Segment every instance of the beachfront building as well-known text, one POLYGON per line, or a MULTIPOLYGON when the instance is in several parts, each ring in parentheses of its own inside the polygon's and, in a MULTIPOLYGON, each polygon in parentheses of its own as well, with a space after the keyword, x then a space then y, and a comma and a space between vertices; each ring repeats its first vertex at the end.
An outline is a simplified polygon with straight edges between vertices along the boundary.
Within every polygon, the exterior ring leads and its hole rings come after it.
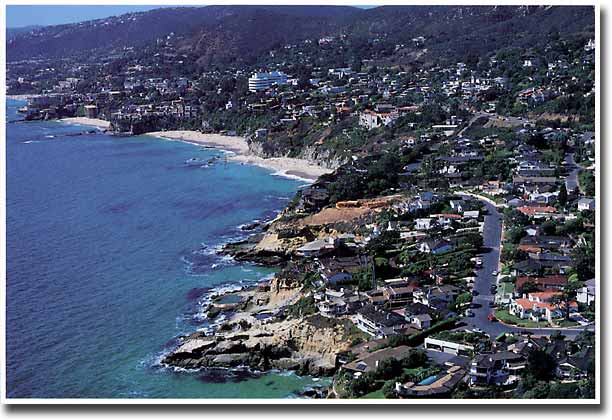
POLYGON ((282 85, 287 84, 288 77, 285 73, 278 71, 275 71, 267 73, 255 73, 248 79, 248 83, 249 91, 253 92, 257 92, 266 90, 274 85, 282 85))

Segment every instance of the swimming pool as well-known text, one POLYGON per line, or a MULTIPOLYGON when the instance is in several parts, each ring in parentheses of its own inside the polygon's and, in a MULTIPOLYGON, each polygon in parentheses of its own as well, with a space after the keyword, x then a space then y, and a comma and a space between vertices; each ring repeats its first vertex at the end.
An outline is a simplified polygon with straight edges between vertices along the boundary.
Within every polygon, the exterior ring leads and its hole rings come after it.
POLYGON ((419 382, 417 385, 429 385, 436 381, 438 375, 432 375, 419 382))

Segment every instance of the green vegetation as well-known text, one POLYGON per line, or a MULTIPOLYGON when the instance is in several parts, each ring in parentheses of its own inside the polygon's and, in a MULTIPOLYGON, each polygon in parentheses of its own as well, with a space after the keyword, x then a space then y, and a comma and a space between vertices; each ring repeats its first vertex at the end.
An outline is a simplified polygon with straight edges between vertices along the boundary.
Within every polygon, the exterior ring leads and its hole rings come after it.
POLYGON ((294 317, 303 317, 309 315, 315 314, 317 311, 313 295, 310 295, 305 297, 300 298, 295 304, 288 307, 288 315, 294 317))
POLYGON ((579 173, 578 178, 579 183, 581 188, 587 196, 594 197, 596 192, 595 185, 595 177, 593 171, 588 170, 584 170, 579 173))

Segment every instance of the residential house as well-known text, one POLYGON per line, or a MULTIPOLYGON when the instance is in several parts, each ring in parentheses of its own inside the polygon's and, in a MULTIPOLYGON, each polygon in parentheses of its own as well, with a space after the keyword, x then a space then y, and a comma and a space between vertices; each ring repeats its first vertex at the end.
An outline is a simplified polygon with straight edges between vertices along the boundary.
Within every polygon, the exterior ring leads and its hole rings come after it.
POLYGON ((489 354, 480 354, 474 357, 471 363, 469 374, 469 382, 471 386, 476 386, 497 385, 499 386, 516 384, 519 380, 521 371, 526 367, 526 358, 521 354, 508 351, 502 351, 489 354))
POLYGON ((591 211, 595 209, 595 200, 591 198, 580 198, 582 199, 578 200, 578 204, 577 206, 579 211, 591 211))
POLYGON ((446 369, 435 377, 432 382, 422 383, 407 382, 403 384, 398 382, 395 385, 395 392, 399 398, 448 398, 457 385, 462 381, 466 374, 466 370, 460 366, 456 365, 446 369))
POLYGON ((436 338, 431 336, 425 339, 424 344, 424 348, 429 350, 433 350, 441 352, 455 355, 470 356, 474 351, 474 346, 471 344, 457 340, 436 338))
MULTIPOLYGON (((553 301, 562 294, 559 292, 531 292, 526 297, 514 299, 509 306, 509 313, 522 319, 529 319, 533 321, 540 321, 544 320, 551 323, 555 320, 564 316, 565 308, 565 303, 557 303, 553 301)), ((574 312, 578 309, 576 302, 569 302, 570 312, 574 312)))
POLYGON ((307 243, 296 250, 296 253, 301 256, 308 257, 317 257, 333 251, 336 247, 338 245, 334 237, 330 237, 325 239, 318 239, 307 243))
POLYGON ((428 230, 432 228, 432 219, 430 218, 419 218, 415 219, 415 229, 418 230, 428 230))
POLYGON ((581 303, 588 305, 595 301, 596 295, 596 279, 591 279, 585 282, 584 286, 577 290, 576 300, 581 303))
POLYGON ((397 347, 388 347, 370 352, 366 351, 363 352, 361 357, 342 366, 342 370, 344 370, 352 373, 356 376, 359 376, 364 373, 375 371, 378 367, 380 362, 392 358, 401 360, 409 356, 412 351, 415 351, 411 347, 402 345, 397 347))
POLYGON ((436 239, 430 238, 423 241, 419 244, 419 251, 425 253, 439 254, 450 251, 454 248, 450 241, 443 239, 436 239))
POLYGON ((364 127, 369 130, 393 124, 395 120, 399 117, 398 111, 384 112, 379 112, 367 110, 360 113, 359 118, 359 125, 364 127))
POLYGON ((365 256, 358 255, 356 256, 352 256, 342 257, 338 256, 322 258, 318 260, 319 268, 319 272, 322 278, 327 284, 334 285, 351 282, 354 274, 362 270, 367 269, 368 265, 368 258, 365 256))
POLYGON ((542 277, 524 276, 520 276, 516 278, 515 285, 515 289, 520 293, 527 284, 533 284, 538 290, 543 292, 548 291, 557 291, 562 289, 568 282, 568 277, 561 275, 553 275, 549 276, 542 277))
POLYGON ((359 329, 372 336, 378 338, 382 338, 397 334, 402 330, 408 328, 410 325, 403 317, 393 312, 382 309, 373 305, 366 305, 366 306, 358 310, 357 309, 356 324, 359 329))
POLYGON ((428 314, 420 314, 416 315, 412 315, 409 320, 412 325, 416 328, 420 330, 422 330, 430 328, 432 324, 432 319, 430 315, 428 314))

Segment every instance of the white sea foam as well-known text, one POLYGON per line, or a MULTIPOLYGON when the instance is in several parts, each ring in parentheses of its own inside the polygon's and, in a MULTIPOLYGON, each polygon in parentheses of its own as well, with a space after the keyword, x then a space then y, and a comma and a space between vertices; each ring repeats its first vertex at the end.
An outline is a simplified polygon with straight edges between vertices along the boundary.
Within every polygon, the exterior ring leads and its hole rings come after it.
POLYGON ((308 183, 309 186, 311 184, 315 181, 312 179, 306 178, 298 176, 299 175, 290 174, 283 170, 278 170, 280 171, 273 172, 272 175, 275 176, 281 177, 294 180, 301 181, 308 183))

